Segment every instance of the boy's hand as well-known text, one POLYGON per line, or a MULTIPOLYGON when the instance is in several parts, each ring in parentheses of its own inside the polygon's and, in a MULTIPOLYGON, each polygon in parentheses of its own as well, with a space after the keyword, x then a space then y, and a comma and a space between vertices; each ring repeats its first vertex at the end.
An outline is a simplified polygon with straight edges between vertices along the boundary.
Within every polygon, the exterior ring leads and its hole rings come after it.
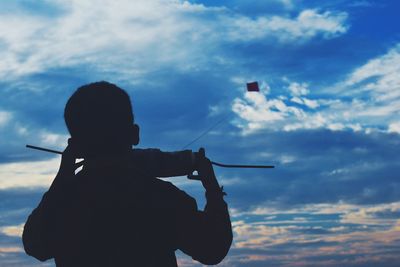
POLYGON ((204 158, 200 159, 198 164, 198 173, 203 186, 206 190, 207 191, 212 192, 220 190, 220 188, 212 166, 211 162, 208 158, 204 157, 204 158))
POLYGON ((75 163, 76 159, 76 154, 74 150, 73 145, 69 144, 64 151, 62 155, 60 167, 56 176, 52 183, 52 184, 48 192, 57 192, 58 196, 65 188, 65 186, 69 184, 72 180, 71 178, 75 176, 75 170, 81 166, 82 166, 84 162, 82 161, 78 163, 75 163))
POLYGON ((220 188, 214 172, 212 164, 210 160, 206 157, 205 156, 205 152, 204 148, 200 148, 199 152, 196 152, 196 169, 198 173, 198 175, 189 175, 188 178, 191 179, 199 180, 202 182, 203 186, 206 190, 207 191, 211 192, 215 191, 215 192, 220 190, 220 188))
POLYGON ((75 170, 81 166, 83 165, 83 161, 76 163, 76 153, 74 148, 73 145, 69 144, 63 152, 60 167, 57 176, 68 177, 75 175, 75 170))

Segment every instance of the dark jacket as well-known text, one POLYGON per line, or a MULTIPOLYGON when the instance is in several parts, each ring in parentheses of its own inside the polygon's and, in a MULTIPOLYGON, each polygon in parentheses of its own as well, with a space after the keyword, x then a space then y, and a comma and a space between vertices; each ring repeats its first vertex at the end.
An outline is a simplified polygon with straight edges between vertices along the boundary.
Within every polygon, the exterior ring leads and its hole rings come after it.
POLYGON ((57 266, 163 266, 177 266, 175 254, 175 250, 179 249, 201 263, 210 265, 219 263, 226 255, 232 242, 232 231, 227 206, 222 197, 222 192, 206 192, 207 204, 204 211, 199 211, 195 200, 172 184, 148 175, 141 171, 139 167, 125 166, 89 166, 76 175, 67 179, 56 177, 51 187, 44 195, 39 205, 29 217, 24 227, 23 242, 26 253, 42 261, 54 258, 57 266))

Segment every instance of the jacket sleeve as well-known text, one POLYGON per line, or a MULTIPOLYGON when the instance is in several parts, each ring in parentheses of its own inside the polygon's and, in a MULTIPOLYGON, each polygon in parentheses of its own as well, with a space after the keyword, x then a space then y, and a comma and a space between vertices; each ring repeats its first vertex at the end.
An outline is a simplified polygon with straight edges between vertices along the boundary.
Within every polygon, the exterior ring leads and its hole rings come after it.
POLYGON ((27 220, 25 224, 22 239, 25 251, 29 255, 34 257, 41 261, 47 260, 53 257, 51 246, 50 235, 48 235, 51 218, 48 218, 48 208, 46 207, 46 203, 47 193, 45 193, 39 206, 32 211, 27 220))
POLYGON ((195 211, 185 213, 185 218, 181 219, 182 224, 180 227, 181 230, 179 234, 179 249, 190 256, 195 260, 207 265, 214 265, 220 263, 226 256, 230 248, 232 241, 232 228, 227 205, 223 199, 223 192, 221 188, 221 192, 206 192, 207 203, 204 211, 198 211, 194 198, 195 211))
POLYGON ((37 208, 35 208, 29 216, 25 224, 23 232, 22 239, 25 251, 28 255, 32 256, 41 261, 44 261, 54 257, 54 242, 56 227, 57 215, 57 211, 61 209, 65 198, 68 185, 60 183, 56 177, 48 191, 43 195, 42 199, 37 208))
POLYGON ((148 175, 156 177, 168 177, 185 176, 192 173, 194 169, 194 158, 193 154, 191 150, 187 150, 172 152, 165 152, 158 149, 140 149, 134 148, 132 152, 133 159, 142 170, 148 175))

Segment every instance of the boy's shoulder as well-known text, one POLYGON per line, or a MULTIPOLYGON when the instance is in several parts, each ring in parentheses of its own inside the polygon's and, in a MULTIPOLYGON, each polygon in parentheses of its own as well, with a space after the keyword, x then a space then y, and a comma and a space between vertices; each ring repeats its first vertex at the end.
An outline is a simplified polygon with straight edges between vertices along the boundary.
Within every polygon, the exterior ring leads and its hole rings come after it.
POLYGON ((189 209, 193 210, 197 210, 197 204, 196 200, 184 191, 180 189, 172 183, 161 179, 155 178, 152 181, 152 186, 157 197, 166 201, 175 203, 176 207, 183 206, 189 209))

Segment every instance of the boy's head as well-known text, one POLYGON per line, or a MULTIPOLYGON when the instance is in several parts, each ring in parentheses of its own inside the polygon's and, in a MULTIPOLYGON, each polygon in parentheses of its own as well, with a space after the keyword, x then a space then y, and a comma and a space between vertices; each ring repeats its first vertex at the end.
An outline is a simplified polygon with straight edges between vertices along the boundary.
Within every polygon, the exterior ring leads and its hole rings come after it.
POLYGON ((134 122, 134 117, 129 96, 125 91, 113 84, 103 81, 82 86, 75 91, 68 101, 65 108, 64 116, 67 127, 71 135, 71 140, 76 148, 78 153, 83 157, 122 152, 129 150, 132 145, 138 144, 139 140, 139 128, 134 122))

